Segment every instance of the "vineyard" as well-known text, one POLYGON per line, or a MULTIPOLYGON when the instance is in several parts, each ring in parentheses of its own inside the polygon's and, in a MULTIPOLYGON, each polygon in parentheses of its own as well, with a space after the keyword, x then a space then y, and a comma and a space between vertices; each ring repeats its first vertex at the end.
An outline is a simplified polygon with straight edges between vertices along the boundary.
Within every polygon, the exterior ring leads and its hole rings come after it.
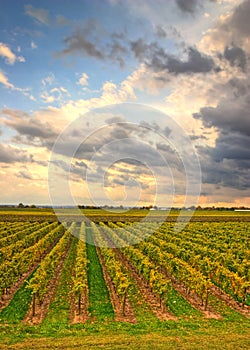
POLYGON ((250 222, 191 222, 180 232, 174 230, 174 222, 166 222, 160 226, 155 222, 145 222, 141 223, 101 221, 97 223, 73 222, 0 222, 0 327, 24 327, 43 330, 47 327, 61 330, 70 329, 85 329, 110 324, 131 327, 142 327, 146 324, 153 324, 161 329, 187 322, 198 325, 209 322, 228 322, 233 319, 247 324, 250 313, 250 222))

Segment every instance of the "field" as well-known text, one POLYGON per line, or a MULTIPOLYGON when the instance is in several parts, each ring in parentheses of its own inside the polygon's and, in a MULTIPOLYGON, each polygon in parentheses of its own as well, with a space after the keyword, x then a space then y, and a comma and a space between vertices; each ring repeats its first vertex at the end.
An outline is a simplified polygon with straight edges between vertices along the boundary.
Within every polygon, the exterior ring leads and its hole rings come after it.
MULTIPOLYGON (((226 211, 198 211, 182 231, 175 230, 175 222, 179 213, 172 211, 165 221, 166 213, 159 211, 152 212, 153 220, 136 223, 148 214, 147 210, 135 210, 125 214, 120 212, 108 214, 102 210, 84 210, 86 220, 75 220, 74 215, 65 215, 66 222, 60 223, 51 210, 21 209, 0 212, 0 349, 98 349, 245 349, 250 348, 249 335, 250 295, 249 266, 250 213, 226 211)), ((182 223, 189 214, 185 212, 182 218, 182 223)))

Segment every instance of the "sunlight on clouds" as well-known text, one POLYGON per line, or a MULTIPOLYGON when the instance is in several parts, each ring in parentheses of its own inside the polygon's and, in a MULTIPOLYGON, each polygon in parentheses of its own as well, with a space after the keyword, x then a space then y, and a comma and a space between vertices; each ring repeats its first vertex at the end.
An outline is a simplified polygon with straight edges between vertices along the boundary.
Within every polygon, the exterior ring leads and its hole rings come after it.
POLYGON ((14 64, 17 58, 16 57, 16 56, 11 50, 8 46, 1 42, 0 43, 0 56, 4 57, 5 59, 5 63, 12 65, 14 64))
POLYGON ((8 88, 13 89, 15 88, 14 85, 9 82, 7 77, 1 70, 0 73, 0 83, 4 85, 4 86, 8 88))
MULTIPOLYGON (((0 184, 4 190, 1 201, 25 202, 48 203, 48 165, 50 161, 50 152, 58 135, 74 121, 83 116, 80 127, 73 130, 67 142, 62 142, 62 157, 56 165, 58 180, 67 178, 67 167, 69 163, 68 148, 75 147, 78 137, 86 138, 91 127, 101 128, 104 121, 109 127, 78 149, 79 153, 71 163, 70 183, 76 203, 92 204, 86 177, 88 172, 95 193, 105 191, 102 198, 103 203, 137 205, 154 203, 156 186, 162 206, 185 204, 185 181, 177 146, 185 157, 185 144, 178 145, 178 138, 168 126, 168 116, 179 126, 179 134, 183 133, 194 147, 199 155, 203 173, 202 193, 199 202, 203 205, 238 205, 250 202, 248 178, 249 172, 249 130, 247 120, 249 113, 249 18, 250 0, 184 1, 136 1, 108 0, 104 7, 100 2, 100 14, 89 1, 83 15, 73 6, 61 6, 51 3, 46 8, 37 8, 29 4, 21 4, 13 17, 13 8, 6 3, 7 22, 3 24, 0 46, 0 60, 4 69, 0 71, 0 87, 2 91, 1 137, 6 144, 0 144, 1 156, 0 184), (133 101, 144 106, 142 123, 151 130, 150 138, 145 130, 137 133, 131 128, 119 125, 124 121, 119 114, 103 113, 98 124, 95 113, 86 114, 93 109, 133 101), (126 161, 115 162, 105 171, 105 164, 109 164, 110 158, 123 155, 126 148, 135 156, 138 163, 126 161), (150 119, 149 105, 166 114, 161 118, 150 119), (155 175, 143 163, 139 164, 142 159, 150 160, 154 166, 155 175), (166 164, 157 164, 157 151, 165 156, 166 164), (140 146, 140 141, 148 141, 147 148, 140 146), (156 134, 164 134, 165 143, 156 134), (130 144, 127 140, 130 136, 135 141, 130 144)), ((129 122, 137 123, 137 114, 129 109, 129 122)), ((60 200, 61 204, 68 199, 63 190, 59 189, 60 200)))

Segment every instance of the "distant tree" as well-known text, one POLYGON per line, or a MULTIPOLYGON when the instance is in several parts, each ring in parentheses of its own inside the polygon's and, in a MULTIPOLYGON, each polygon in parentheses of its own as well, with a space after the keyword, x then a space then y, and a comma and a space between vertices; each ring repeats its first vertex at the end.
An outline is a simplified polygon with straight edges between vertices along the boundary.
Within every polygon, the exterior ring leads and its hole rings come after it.
POLYGON ((23 203, 19 203, 18 206, 18 208, 24 208, 25 207, 23 203))

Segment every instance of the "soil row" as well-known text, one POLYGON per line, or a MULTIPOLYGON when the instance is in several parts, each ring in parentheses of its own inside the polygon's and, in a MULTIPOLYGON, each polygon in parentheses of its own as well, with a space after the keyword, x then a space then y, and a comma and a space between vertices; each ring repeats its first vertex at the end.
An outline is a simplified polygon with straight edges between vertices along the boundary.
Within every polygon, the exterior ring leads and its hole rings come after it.
POLYGON ((63 254, 59 263, 55 270, 54 276, 51 280, 49 286, 48 286, 46 295, 42 303, 36 303, 36 312, 34 316, 31 314, 33 313, 32 306, 32 302, 29 309, 23 321, 23 323, 27 323, 31 325, 35 325, 40 324, 45 317, 48 312, 50 303, 51 303, 54 297, 56 290, 58 286, 63 266, 69 251, 70 247, 72 243, 73 237, 72 237, 69 242, 64 254, 63 254))
POLYGON ((122 305, 122 301, 120 300, 115 288, 115 287, 109 274, 103 257, 101 251, 99 247, 96 247, 97 252, 101 265, 103 273, 104 279, 108 288, 112 304, 115 314, 115 321, 124 322, 136 323, 137 321, 130 303, 128 298, 126 298, 125 305, 125 311, 123 315, 122 305))

